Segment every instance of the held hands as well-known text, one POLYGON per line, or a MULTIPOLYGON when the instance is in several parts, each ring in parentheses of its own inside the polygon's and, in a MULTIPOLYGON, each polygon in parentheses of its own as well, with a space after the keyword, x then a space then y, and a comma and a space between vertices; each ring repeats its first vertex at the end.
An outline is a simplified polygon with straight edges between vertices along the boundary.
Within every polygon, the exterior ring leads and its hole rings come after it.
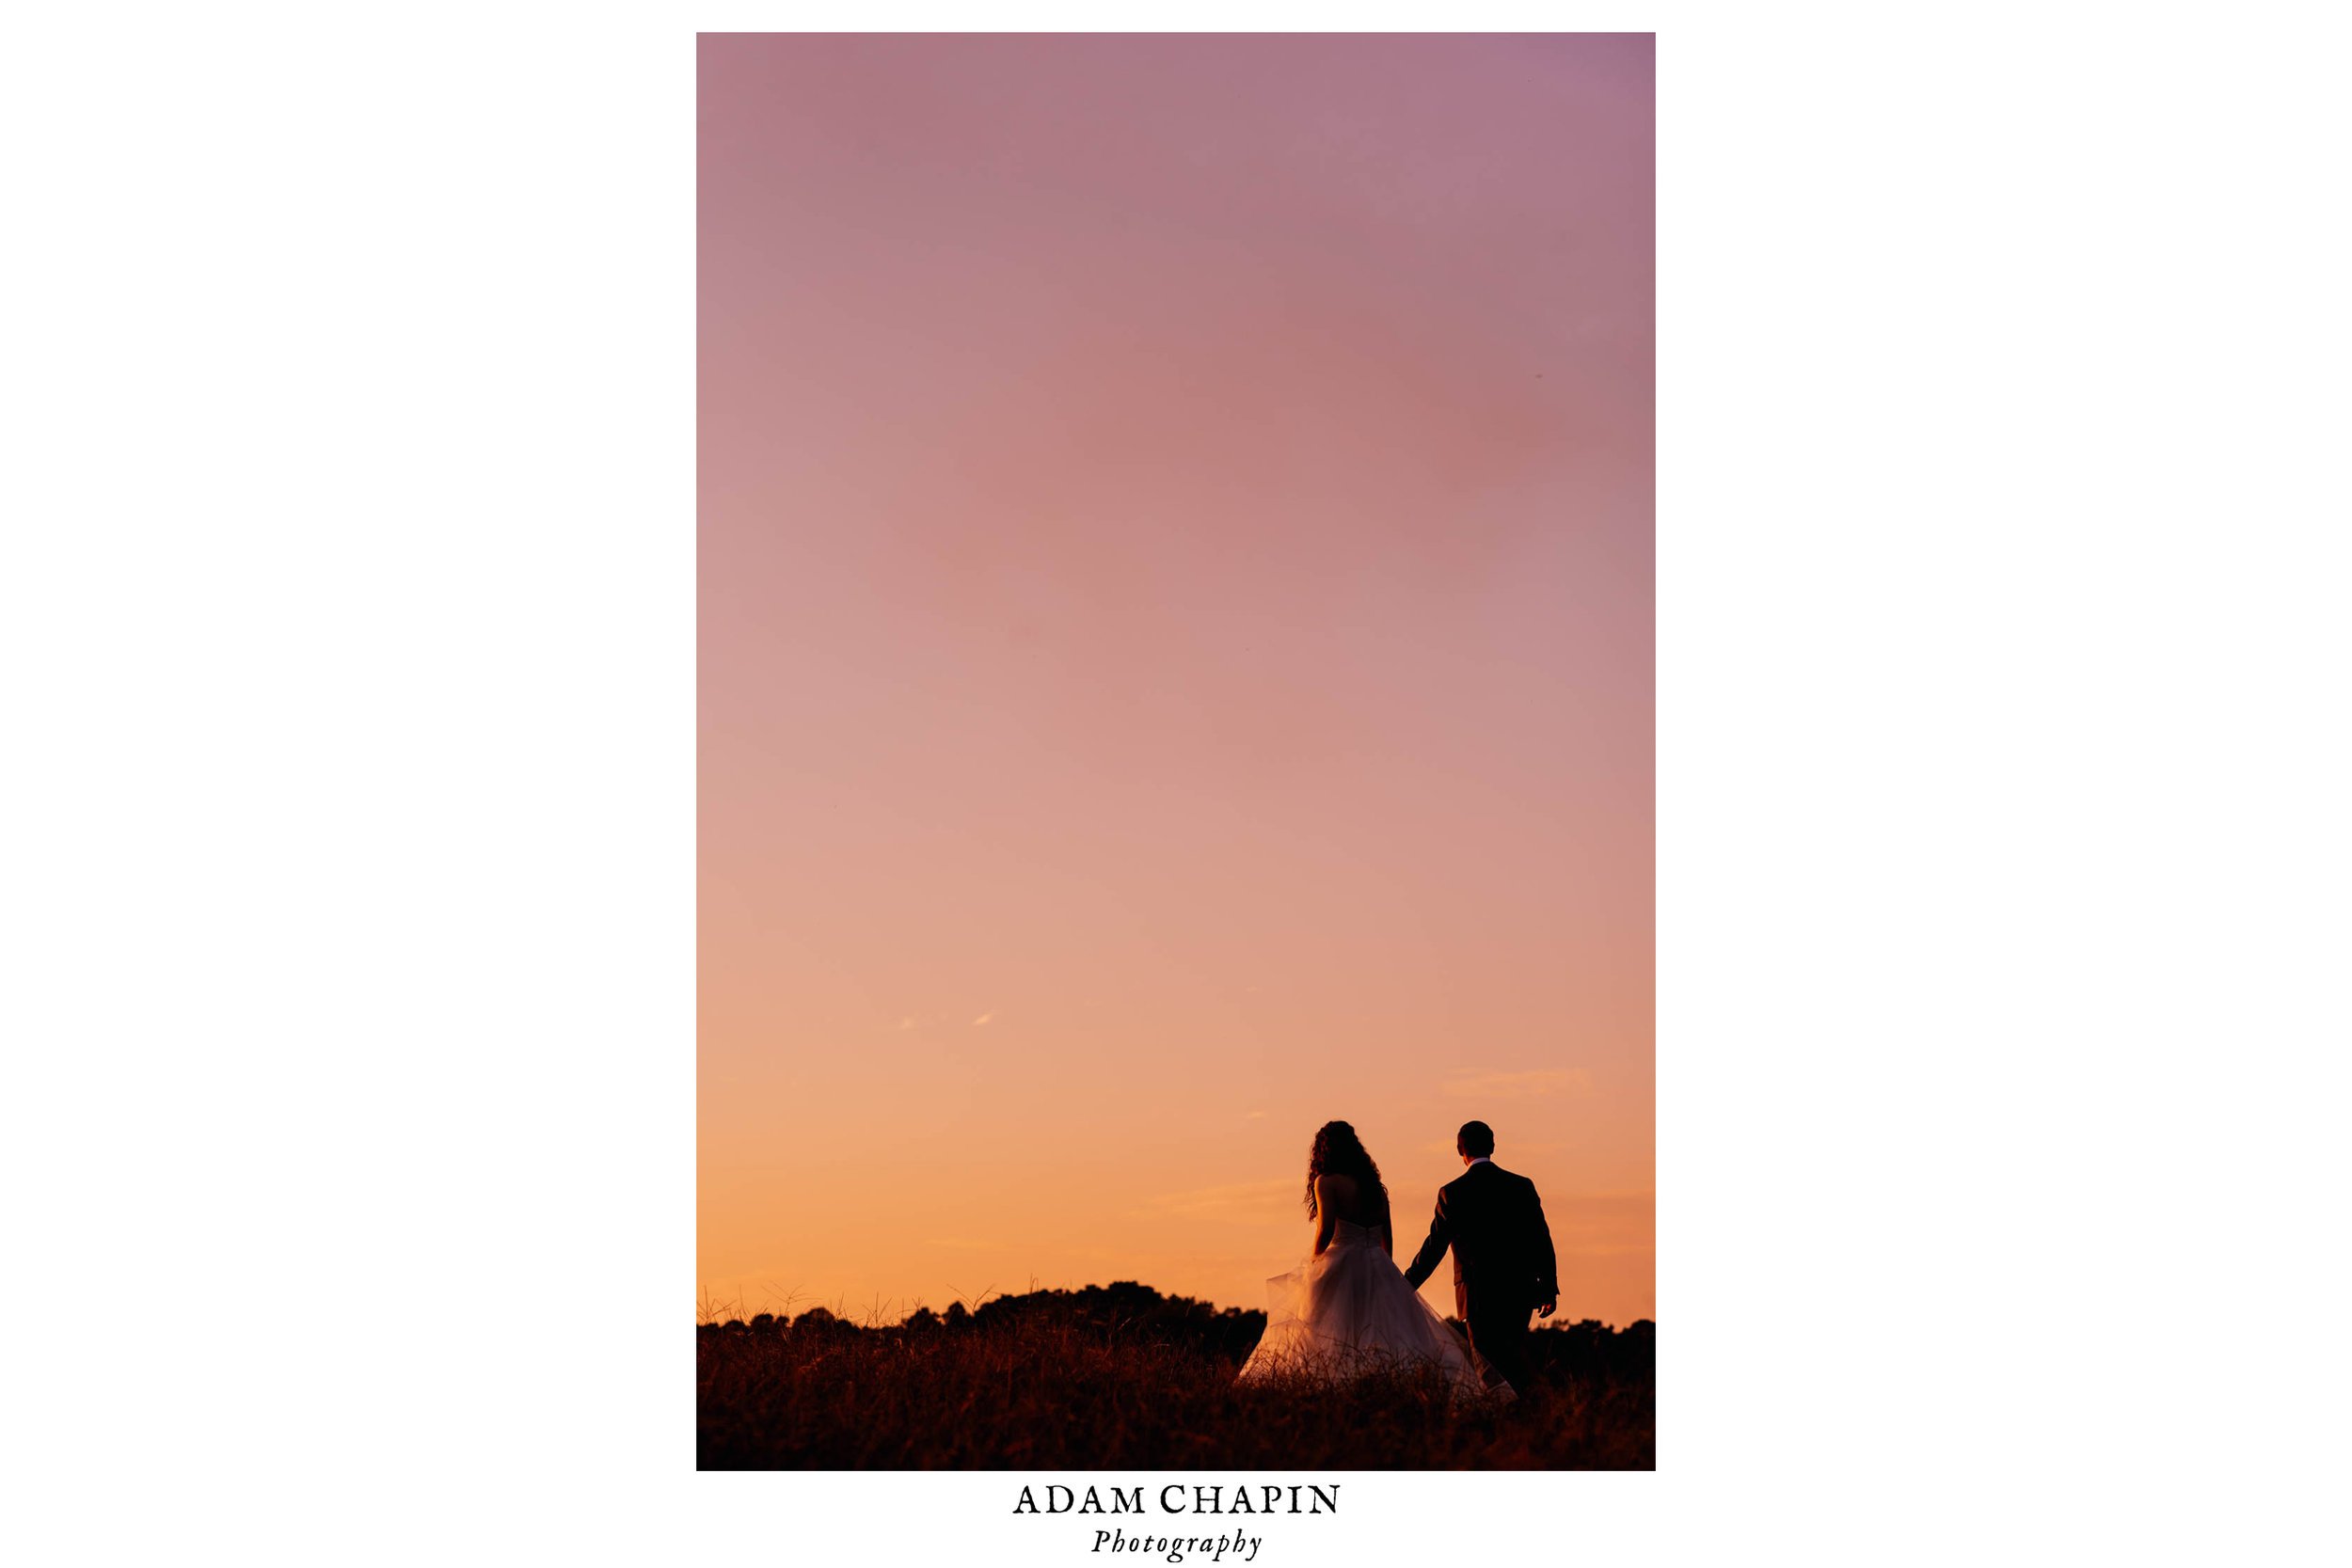
POLYGON ((1557 1305, 1557 1297, 1553 1296, 1539 1303, 1536 1308, 1536 1316, 1547 1319, 1554 1314, 1557 1305))

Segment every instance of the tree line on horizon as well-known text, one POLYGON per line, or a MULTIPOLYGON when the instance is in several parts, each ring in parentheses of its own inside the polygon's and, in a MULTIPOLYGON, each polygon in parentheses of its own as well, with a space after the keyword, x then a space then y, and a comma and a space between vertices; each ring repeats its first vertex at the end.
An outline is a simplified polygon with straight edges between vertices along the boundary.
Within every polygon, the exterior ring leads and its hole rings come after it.
MULTIPOLYGON (((921 1305, 897 1323, 861 1323, 818 1305, 790 1318, 768 1312, 701 1323, 699 1335, 823 1341, 866 1336, 905 1338, 1010 1329, 1050 1323, 1107 1344, 1129 1342, 1196 1350, 1239 1363, 1263 1334, 1267 1317, 1263 1310, 1216 1307, 1195 1298, 1167 1294, 1136 1281, 1119 1281, 1107 1286, 1090 1285, 1078 1290, 1050 1289, 988 1298, 974 1310, 959 1300, 941 1312, 921 1305)), ((1538 1323, 1530 1340, 1537 1367, 1554 1366, 1570 1374, 1647 1378, 1654 1374, 1655 1323, 1644 1318, 1619 1329, 1588 1319, 1538 1323)), ((1462 1324, 1450 1315, 1445 1321, 1459 1333, 1462 1324)))

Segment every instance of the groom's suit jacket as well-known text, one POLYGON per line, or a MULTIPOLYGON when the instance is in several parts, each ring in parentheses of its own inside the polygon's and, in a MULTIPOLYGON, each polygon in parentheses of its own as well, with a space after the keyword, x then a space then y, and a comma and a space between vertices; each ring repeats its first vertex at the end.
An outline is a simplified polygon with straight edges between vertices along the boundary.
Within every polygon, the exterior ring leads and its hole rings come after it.
POLYGON ((1538 1195, 1533 1181, 1486 1162, 1470 1164, 1464 1174, 1440 1189, 1429 1235, 1405 1273, 1416 1290, 1428 1278, 1450 1245, 1453 1251, 1457 1313, 1468 1323, 1474 1298, 1483 1310, 1516 1308, 1520 1314, 1557 1295, 1556 1257, 1538 1195))

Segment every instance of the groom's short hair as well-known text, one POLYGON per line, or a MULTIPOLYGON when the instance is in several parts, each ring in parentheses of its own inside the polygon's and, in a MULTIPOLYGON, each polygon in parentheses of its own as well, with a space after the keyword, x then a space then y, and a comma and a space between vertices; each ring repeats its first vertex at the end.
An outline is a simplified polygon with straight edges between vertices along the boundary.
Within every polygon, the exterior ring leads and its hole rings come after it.
POLYGON ((1495 1147, 1494 1135, 1490 1128, 1483 1121, 1471 1120, 1462 1126, 1457 1134, 1457 1149, 1461 1154, 1471 1157, 1491 1157, 1495 1147))

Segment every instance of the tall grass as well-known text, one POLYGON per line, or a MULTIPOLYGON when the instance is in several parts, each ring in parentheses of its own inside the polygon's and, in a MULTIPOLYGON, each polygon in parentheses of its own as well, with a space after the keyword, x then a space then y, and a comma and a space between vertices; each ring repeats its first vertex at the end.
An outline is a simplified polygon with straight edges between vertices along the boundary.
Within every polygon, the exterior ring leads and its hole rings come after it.
POLYGON ((1431 1370, 1388 1370, 1338 1386, 1295 1381, 1236 1386, 1233 1377, 1263 1320, 1136 1290, 1162 1306, 1150 1312, 1086 1310, 1063 1291, 1010 1300, 1008 1310, 859 1329, 820 1310, 788 1325, 777 1319, 705 1324, 697 1334, 701 1468, 1653 1468, 1654 1391, 1647 1329, 1629 1339, 1593 1323, 1536 1334, 1540 1375, 1525 1400, 1500 1406, 1453 1400, 1431 1370))

